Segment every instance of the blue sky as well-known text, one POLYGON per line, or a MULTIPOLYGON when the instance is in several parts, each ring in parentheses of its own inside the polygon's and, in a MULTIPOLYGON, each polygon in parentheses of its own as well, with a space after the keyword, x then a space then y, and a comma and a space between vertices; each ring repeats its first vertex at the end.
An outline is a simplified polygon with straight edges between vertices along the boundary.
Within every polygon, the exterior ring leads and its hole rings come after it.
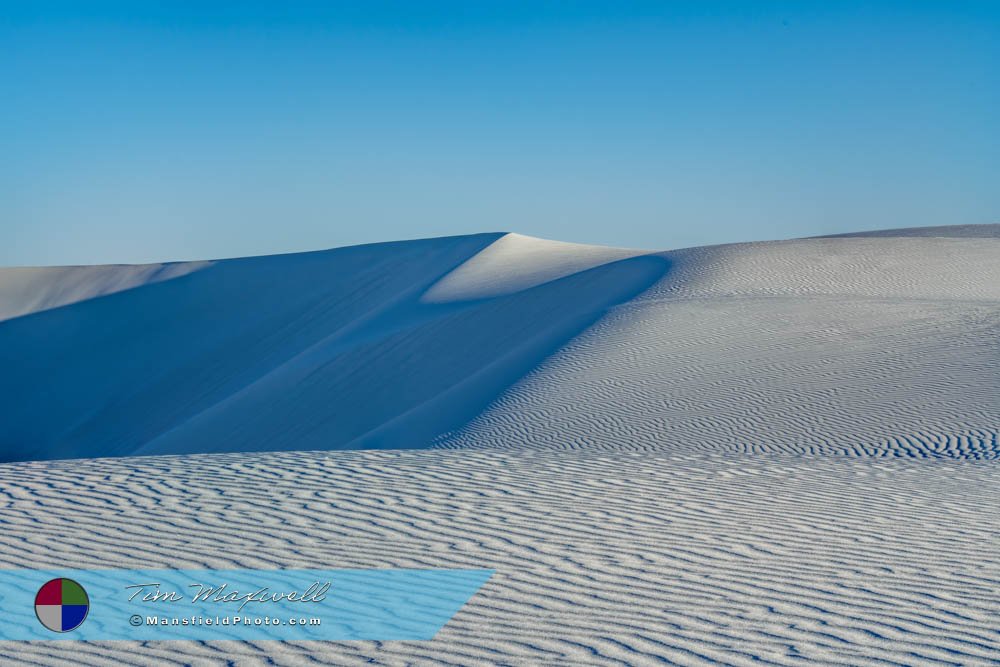
POLYGON ((385 240, 503 230, 565 240, 635 247, 666 248, 903 226, 1000 222, 1000 3, 926 2, 503 2, 308 3, 28 3, 0 10, 0 265, 129 262, 267 254, 385 240))

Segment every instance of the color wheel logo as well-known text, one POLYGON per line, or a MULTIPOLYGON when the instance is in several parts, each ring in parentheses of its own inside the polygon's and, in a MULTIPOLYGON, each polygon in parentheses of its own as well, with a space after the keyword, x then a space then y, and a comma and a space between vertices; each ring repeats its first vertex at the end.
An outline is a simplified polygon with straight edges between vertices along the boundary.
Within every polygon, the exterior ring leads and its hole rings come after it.
POLYGON ((35 600, 35 610, 38 620, 48 629, 55 632, 68 632, 80 626, 86 618, 89 610, 89 598, 84 588, 75 581, 65 578, 56 578, 47 582, 38 590, 35 600))

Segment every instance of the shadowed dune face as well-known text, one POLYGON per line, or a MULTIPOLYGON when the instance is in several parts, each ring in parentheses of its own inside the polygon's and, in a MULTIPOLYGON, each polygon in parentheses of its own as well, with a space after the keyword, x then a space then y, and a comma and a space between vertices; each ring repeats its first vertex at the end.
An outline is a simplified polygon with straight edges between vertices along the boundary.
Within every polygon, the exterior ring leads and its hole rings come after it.
POLYGON ((669 262, 660 257, 637 257, 607 264, 508 295, 476 301, 428 304, 404 297, 351 332, 328 336, 220 403, 138 449, 137 454, 245 450, 247 442, 265 443, 268 450, 426 448, 435 437, 470 420, 510 385, 599 318, 610 307, 641 292, 665 273, 669 262))
POLYGON ((0 394, 7 416, 0 424, 0 461, 118 455, 304 449, 467 447, 632 449, 639 451, 749 451, 996 459, 1000 405, 1000 307, 1000 239, 984 233, 922 236, 902 232, 899 237, 825 238, 709 247, 658 253, 586 246, 497 234, 360 246, 321 252, 153 268, 145 267, 82 267, 42 270, 8 288, 10 311, 66 301, 66 305, 0 321, 0 394), (83 275, 94 278, 68 297, 67 286, 83 275), (28 283, 47 296, 30 306, 28 283))
POLYGON ((610 306, 640 293, 664 274, 669 261, 659 257, 637 257, 607 262, 582 260, 566 270, 525 283, 524 273, 547 268, 543 262, 505 270, 511 285, 490 296, 422 302, 427 289, 496 241, 498 234, 340 249, 328 252, 223 261, 192 274, 12 320, 0 325, 0 353, 7 372, 0 381, 0 397, 16 417, 0 425, 1 457, 7 460, 179 452, 427 446, 435 436, 472 418, 502 390, 599 317, 610 306))
POLYGON ((0 378, 0 397, 14 417, 0 424, 0 457, 7 459, 124 455, 233 394, 326 337, 354 326, 413 291, 417 293, 494 241, 498 234, 455 239, 348 248, 324 252, 223 261, 188 275, 0 323, 0 360, 6 372, 0 378))

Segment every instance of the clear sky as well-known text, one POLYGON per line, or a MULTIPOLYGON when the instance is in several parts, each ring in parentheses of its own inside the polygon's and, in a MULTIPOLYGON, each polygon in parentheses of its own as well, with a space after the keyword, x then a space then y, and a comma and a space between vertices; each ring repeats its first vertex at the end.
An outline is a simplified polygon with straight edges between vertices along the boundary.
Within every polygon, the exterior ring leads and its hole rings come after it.
POLYGON ((0 7, 0 265, 126 262, 220 257, 316 249, 364 242, 502 230, 564 240, 655 249, 904 226, 1000 222, 1000 2, 588 2, 276 2, 40 2, 0 7))

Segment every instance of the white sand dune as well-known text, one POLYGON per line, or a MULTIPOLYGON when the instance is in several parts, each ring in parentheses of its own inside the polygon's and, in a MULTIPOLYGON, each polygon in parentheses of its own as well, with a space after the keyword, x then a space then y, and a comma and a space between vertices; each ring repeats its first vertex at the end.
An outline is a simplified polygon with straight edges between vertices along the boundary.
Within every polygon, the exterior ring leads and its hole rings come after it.
POLYGON ((79 642, 0 643, 0 664, 97 664, 804 665, 1000 665, 1000 372, 1000 224, 888 232, 654 252, 601 248, 497 234, 361 246, 314 253, 152 267, 13 270, 0 274, 0 405, 0 504, 0 567, 491 567, 498 572, 432 642, 249 643, 79 642))
MULTIPOLYGON (((0 322, 0 395, 9 415, 0 425, 0 460, 201 452, 476 446, 803 452, 996 458, 1000 403, 996 342, 1000 319, 1000 241, 986 227, 982 238, 914 237, 863 237, 759 243, 648 253, 565 244, 512 235, 484 235, 362 246, 312 253, 172 266, 170 279, 148 268, 37 270, 31 282, 41 294, 68 294, 67 281, 77 281, 75 302, 0 322), (132 280, 135 287, 105 293, 132 280), (53 288, 38 288, 48 275, 53 288)), ((24 280, 16 290, 22 310, 30 300, 24 280)))
POLYGON ((909 236, 930 237, 967 238, 1000 238, 1000 224, 981 224, 972 225, 932 226, 904 228, 858 232, 827 236, 827 238, 860 237, 905 237, 909 236))

